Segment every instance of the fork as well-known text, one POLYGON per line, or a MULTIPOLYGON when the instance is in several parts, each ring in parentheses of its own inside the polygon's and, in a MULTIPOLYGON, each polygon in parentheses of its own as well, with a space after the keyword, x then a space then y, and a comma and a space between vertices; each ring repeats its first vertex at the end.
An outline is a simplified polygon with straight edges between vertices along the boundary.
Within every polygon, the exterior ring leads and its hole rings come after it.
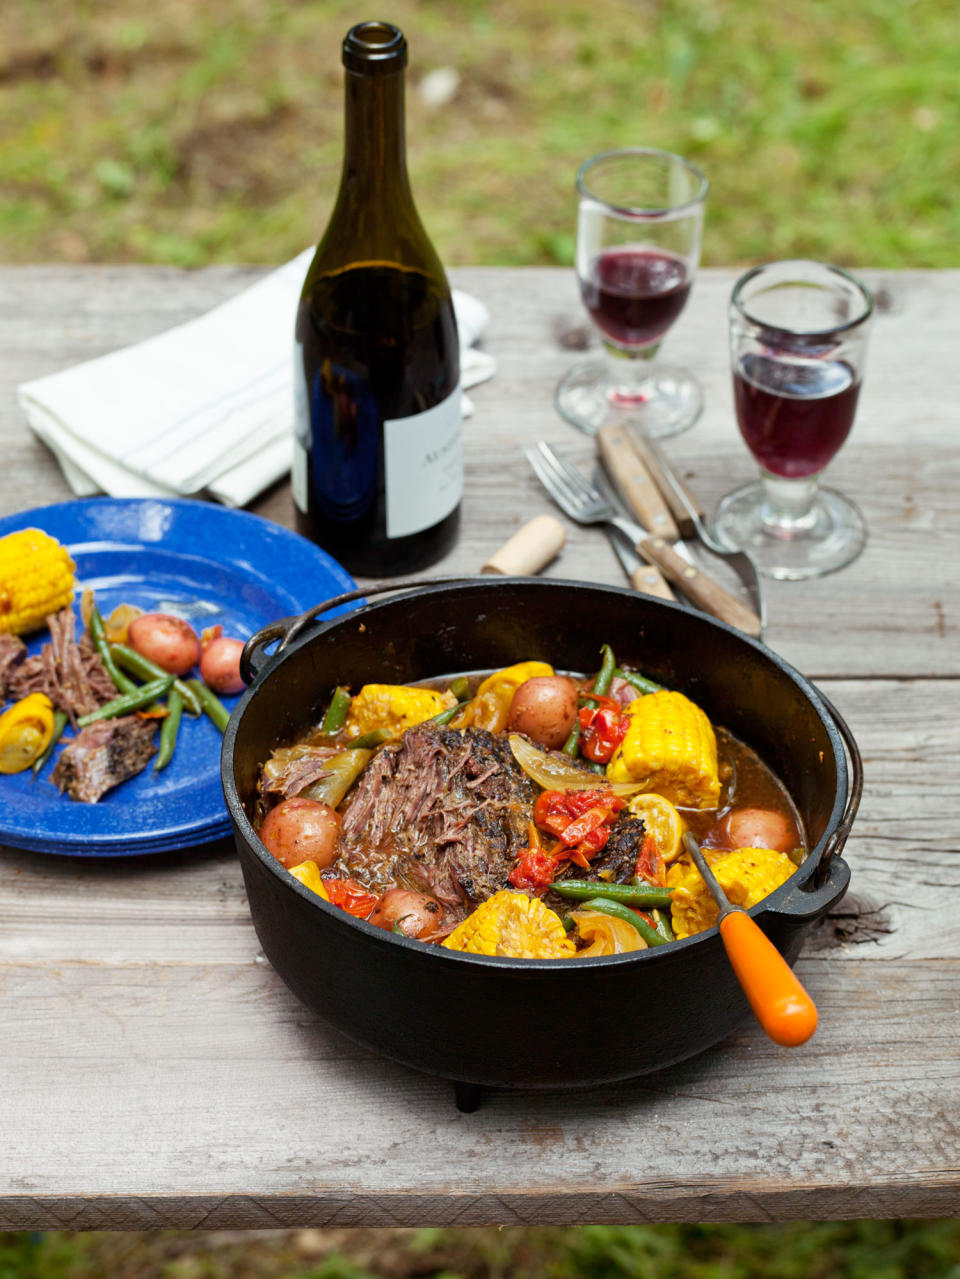
POLYGON ((682 557, 662 537, 648 535, 642 527, 620 516, 614 507, 577 469, 557 455, 542 439, 535 447, 524 449, 529 464, 553 500, 572 520, 583 525, 602 524, 613 526, 626 536, 645 559, 657 565, 668 579, 678 585, 701 610, 724 621, 753 636, 762 637, 762 620, 739 599, 682 557))

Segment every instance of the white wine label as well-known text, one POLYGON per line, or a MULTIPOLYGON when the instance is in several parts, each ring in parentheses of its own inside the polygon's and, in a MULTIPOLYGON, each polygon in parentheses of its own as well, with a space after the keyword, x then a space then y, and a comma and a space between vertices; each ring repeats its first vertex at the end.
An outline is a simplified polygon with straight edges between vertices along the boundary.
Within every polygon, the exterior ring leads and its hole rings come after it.
POLYGON ((384 441, 386 508, 386 529, 388 538, 403 537, 433 526, 453 511, 461 500, 463 487, 463 470, 461 389, 459 385, 446 399, 422 413, 403 418, 384 421, 384 441))
POLYGON ((291 473, 291 484, 293 500, 297 508, 304 514, 308 511, 308 478, 307 473, 308 457, 307 450, 298 437, 294 436, 291 473))
POLYGON ((300 512, 306 514, 308 510, 308 454, 305 441, 310 437, 310 424, 307 381, 304 368, 303 347, 301 341, 295 341, 293 355, 293 403, 294 411, 291 483, 293 500, 300 512))

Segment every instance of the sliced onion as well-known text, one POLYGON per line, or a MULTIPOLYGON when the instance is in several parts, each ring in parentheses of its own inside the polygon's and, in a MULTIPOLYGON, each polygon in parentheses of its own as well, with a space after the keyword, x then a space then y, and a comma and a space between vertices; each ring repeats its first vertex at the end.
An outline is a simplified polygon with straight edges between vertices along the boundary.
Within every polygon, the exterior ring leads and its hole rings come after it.
POLYGON ((625 921, 608 916, 596 911, 575 911, 572 915, 582 939, 590 944, 576 952, 575 958, 581 958, 633 952, 647 948, 647 944, 630 924, 625 921))
POLYGON ((513 755, 524 772, 545 790, 581 790, 607 786, 618 796, 634 795, 643 788, 639 783, 611 783, 601 776, 579 765, 561 752, 543 752, 520 734, 512 733, 508 738, 513 755))

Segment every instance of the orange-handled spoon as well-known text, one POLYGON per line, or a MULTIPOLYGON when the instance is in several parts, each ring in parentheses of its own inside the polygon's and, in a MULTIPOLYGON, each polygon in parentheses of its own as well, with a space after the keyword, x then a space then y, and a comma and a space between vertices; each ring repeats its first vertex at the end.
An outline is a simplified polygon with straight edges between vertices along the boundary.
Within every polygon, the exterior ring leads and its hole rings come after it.
POLYGON ((718 925, 727 955, 736 976, 762 1029, 775 1042, 784 1046, 797 1046, 806 1042, 817 1028, 818 1014, 813 1001, 782 955, 750 916, 741 908, 730 902, 705 859, 695 838, 690 832, 684 832, 683 841, 719 908, 718 925))

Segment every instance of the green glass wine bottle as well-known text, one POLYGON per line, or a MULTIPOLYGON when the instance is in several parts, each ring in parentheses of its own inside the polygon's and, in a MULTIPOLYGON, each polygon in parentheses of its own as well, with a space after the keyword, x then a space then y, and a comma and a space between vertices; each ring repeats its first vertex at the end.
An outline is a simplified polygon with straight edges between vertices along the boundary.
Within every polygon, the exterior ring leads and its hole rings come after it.
POLYGON ((357 575, 388 576, 422 568, 444 556, 456 537, 463 483, 458 335, 449 284, 415 208, 406 169, 404 113, 405 37, 386 22, 366 22, 351 28, 342 44, 345 73, 345 148, 340 186, 329 223, 306 275, 297 314, 294 359, 295 428, 293 482, 298 528, 357 575))

